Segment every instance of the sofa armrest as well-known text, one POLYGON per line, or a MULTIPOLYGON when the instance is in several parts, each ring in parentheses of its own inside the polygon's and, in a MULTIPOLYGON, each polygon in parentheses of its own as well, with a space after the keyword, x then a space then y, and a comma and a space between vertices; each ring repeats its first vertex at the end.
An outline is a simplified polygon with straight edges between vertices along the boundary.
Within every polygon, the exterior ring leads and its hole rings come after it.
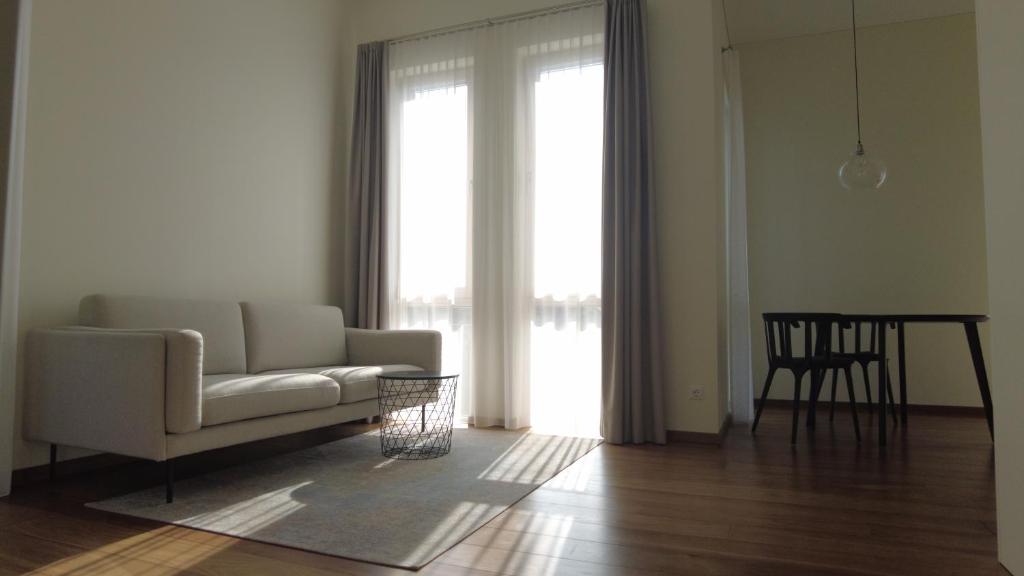
POLYGON ((201 334, 195 330, 181 329, 114 329, 79 326, 65 328, 69 330, 105 333, 137 333, 158 334, 164 337, 166 350, 165 371, 165 417, 166 431, 170 433, 184 433, 196 431, 201 427, 202 405, 203 339, 201 334))
POLYGON ((348 364, 356 366, 370 366, 394 364, 408 364, 418 366, 427 371, 439 371, 441 367, 441 348, 442 340, 440 332, 429 330, 372 330, 353 328, 346 328, 346 344, 348 355, 348 364))
POLYGON ((25 432, 26 438, 158 460, 165 459, 165 436, 168 431, 188 431, 198 429, 201 416, 202 337, 196 332, 184 330, 117 330, 72 327, 30 331, 26 339, 25 364, 25 432))

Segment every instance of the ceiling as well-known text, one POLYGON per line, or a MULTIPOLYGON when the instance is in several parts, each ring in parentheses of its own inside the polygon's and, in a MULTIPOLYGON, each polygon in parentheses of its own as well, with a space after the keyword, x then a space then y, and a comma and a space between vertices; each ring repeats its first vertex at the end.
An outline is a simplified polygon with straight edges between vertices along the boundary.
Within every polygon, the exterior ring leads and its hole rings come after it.
MULTIPOLYGON (((850 29, 850 0, 724 0, 732 44, 739 44, 850 29)), ((884 24, 974 12, 974 0, 856 0, 858 27, 884 24)))

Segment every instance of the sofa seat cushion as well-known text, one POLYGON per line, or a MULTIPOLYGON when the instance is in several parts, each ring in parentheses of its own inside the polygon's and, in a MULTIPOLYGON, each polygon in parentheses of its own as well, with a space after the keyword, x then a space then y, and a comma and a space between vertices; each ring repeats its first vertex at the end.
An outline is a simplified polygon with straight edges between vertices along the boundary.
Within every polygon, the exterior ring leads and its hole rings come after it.
POLYGON ((298 373, 315 374, 330 378, 340 386, 340 403, 345 404, 377 398, 377 376, 384 373, 406 371, 415 371, 422 370, 419 366, 400 364, 373 366, 336 366, 273 371, 262 374, 294 374, 298 373))
POLYGON ((340 388, 337 382, 325 376, 307 373, 292 373, 288 374, 263 374, 259 375, 233 374, 208 375, 203 377, 202 426, 209 426, 254 418, 330 407, 338 404, 340 399, 340 388))

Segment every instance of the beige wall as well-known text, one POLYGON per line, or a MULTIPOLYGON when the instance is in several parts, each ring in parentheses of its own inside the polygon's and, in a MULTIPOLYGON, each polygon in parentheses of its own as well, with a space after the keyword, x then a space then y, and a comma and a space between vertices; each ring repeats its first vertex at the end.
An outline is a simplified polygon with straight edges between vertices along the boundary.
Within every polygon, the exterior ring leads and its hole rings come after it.
MULTIPOLYGON (((658 235, 660 250, 662 305, 666 345, 666 410, 669 429, 700 432, 717 432, 724 413, 724 363, 720 357, 720 297, 722 293, 721 244, 722 227, 721 184, 720 62, 715 22, 718 3, 711 0, 649 0, 652 105, 654 122, 655 182, 659 214, 658 235), (690 386, 704 386, 704 400, 688 400, 690 386)), ((355 3, 352 20, 353 44, 391 38, 440 27, 565 3, 561 0, 437 0, 429 3, 411 0, 378 0, 355 3)))
MULTIPOLYGON (((988 306, 975 31, 973 14, 865 28, 859 32, 864 143, 870 152, 877 152, 889 165, 889 179, 882 190, 858 193, 843 190, 837 182, 836 169, 856 144, 850 35, 848 31, 757 43, 740 47, 746 135, 752 325, 755 389, 759 393, 767 371, 761 312, 810 310, 852 312, 987 313, 988 306)), ((908 326, 907 343, 910 402, 934 405, 981 405, 962 328, 947 326, 908 326)), ((772 385, 773 398, 792 398, 791 377, 786 373, 772 385)), ((858 382, 856 390, 863 402, 863 389, 858 382)))
POLYGON ((1024 410, 1024 297, 1024 260, 1021 249, 1024 244, 1024 148, 1020 135, 1024 134, 1024 115, 1020 112, 1024 98, 1024 35, 1024 4, 1018 0, 977 0, 977 26, 985 189, 988 239, 989 285, 992 321, 992 379, 995 414, 995 440, 999 559, 1014 575, 1024 576, 1024 458, 1024 420, 1020 416, 1024 410))
MULTIPOLYGON (((87 2, 35 0, 32 20, 20 318, 21 329, 74 322, 79 297, 95 292, 229 299, 276 299, 326 303, 340 298, 339 205, 346 161, 338 144, 341 117, 348 114, 347 97, 340 92, 347 3, 334 0, 91 0, 87 2)), ((16 468, 45 462, 45 446, 17 443, 16 468)))

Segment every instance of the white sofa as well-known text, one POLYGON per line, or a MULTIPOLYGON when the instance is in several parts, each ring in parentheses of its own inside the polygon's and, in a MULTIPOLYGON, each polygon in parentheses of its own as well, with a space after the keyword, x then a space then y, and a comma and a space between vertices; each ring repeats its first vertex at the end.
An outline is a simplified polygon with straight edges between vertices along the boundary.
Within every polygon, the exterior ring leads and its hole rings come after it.
POLYGON ((93 294, 80 302, 80 326, 33 330, 27 335, 25 359, 25 434, 28 439, 51 443, 51 475, 59 444, 167 462, 168 502, 173 498, 173 459, 188 454, 375 416, 378 412, 376 376, 384 372, 441 369, 441 335, 433 331, 392 331, 345 328, 340 308, 298 304, 175 300, 93 294))

